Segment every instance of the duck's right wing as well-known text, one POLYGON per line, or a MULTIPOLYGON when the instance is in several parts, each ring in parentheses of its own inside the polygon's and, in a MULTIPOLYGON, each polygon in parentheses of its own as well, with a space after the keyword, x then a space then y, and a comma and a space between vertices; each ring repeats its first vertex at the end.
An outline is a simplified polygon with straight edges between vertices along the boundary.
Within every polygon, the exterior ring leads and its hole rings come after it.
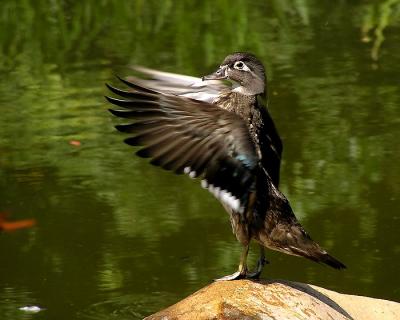
POLYGON ((162 93, 171 94, 211 103, 221 92, 231 88, 221 80, 208 80, 204 81, 200 78, 191 76, 160 71, 139 66, 133 68, 147 78, 140 77, 140 78, 131 76, 127 78, 130 81, 142 86, 162 93))
POLYGON ((186 173, 193 178, 200 177, 204 186, 225 204, 229 205, 234 211, 245 212, 250 194, 255 184, 255 173, 259 160, 245 122, 237 115, 219 108, 212 104, 174 95, 161 93, 149 88, 142 87, 140 84, 120 79, 132 89, 127 91, 108 86, 111 91, 124 99, 107 97, 108 101, 125 109, 115 110, 110 110, 112 114, 123 118, 134 119, 133 123, 115 126, 119 131, 134 134, 126 139, 126 143, 133 146, 145 146, 136 153, 141 157, 150 158, 152 164, 177 173, 186 173))

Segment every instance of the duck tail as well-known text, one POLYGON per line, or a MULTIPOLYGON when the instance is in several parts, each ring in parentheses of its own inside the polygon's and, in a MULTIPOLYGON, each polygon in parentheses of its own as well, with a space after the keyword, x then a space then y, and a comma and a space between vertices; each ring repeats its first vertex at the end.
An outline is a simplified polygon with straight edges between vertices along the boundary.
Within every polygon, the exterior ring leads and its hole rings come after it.
POLYGON ((318 263, 323 263, 335 269, 346 269, 346 266, 341 262, 332 256, 323 249, 306 234, 306 236, 303 240, 303 244, 300 249, 299 243, 295 246, 290 246, 291 254, 304 257, 318 263))
POLYGON ((269 192, 269 200, 266 214, 264 220, 264 228, 259 237, 261 243, 268 248, 296 256, 300 256, 319 263, 323 263, 335 269, 346 269, 345 265, 335 258, 322 248, 311 238, 298 221, 294 214, 289 202, 286 198, 274 185, 267 172, 264 169, 265 175, 261 176, 260 183, 267 183, 269 192), (262 177, 267 178, 263 182, 262 177))
POLYGON ((331 267, 339 270, 342 269, 346 269, 346 266, 338 260, 332 256, 327 253, 323 254, 321 254, 319 261, 331 267))

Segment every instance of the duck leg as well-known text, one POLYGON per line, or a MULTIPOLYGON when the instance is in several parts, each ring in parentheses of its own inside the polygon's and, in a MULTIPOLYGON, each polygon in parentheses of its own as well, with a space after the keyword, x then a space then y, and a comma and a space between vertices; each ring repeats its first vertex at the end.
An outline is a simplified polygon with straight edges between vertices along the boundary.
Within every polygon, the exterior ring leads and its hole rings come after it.
POLYGON ((239 264, 238 271, 230 275, 225 276, 217 279, 214 280, 216 281, 226 281, 242 279, 246 277, 247 271, 247 258, 249 250, 249 245, 245 245, 241 254, 240 262, 239 264))
POLYGON ((259 246, 260 250, 260 256, 258 260, 256 270, 255 268, 254 272, 248 273, 246 276, 246 278, 253 279, 259 279, 260 276, 265 265, 269 263, 266 259, 265 256, 265 251, 264 247, 260 244, 259 246))

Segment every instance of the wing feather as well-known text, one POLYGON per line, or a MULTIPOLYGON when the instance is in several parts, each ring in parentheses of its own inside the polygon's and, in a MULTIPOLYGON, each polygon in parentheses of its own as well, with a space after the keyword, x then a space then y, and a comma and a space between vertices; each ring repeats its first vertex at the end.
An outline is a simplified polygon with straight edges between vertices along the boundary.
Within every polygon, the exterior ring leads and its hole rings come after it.
POLYGON ((128 79, 136 84, 140 85, 158 92, 168 93, 201 101, 212 102, 221 92, 231 88, 227 84, 219 80, 214 80, 202 81, 202 78, 154 70, 138 66, 133 67, 133 69, 138 72, 147 77, 147 79, 145 79, 134 77, 129 77, 128 79))
POLYGON ((106 87, 121 98, 106 97, 109 102, 124 109, 110 110, 113 115, 123 118, 132 119, 133 123, 115 126, 119 131, 134 135, 124 140, 128 145, 143 147, 135 153, 140 157, 151 158, 150 163, 179 174, 186 173, 193 178, 200 177, 204 180, 203 184, 208 186, 209 191, 222 201, 228 199, 233 209, 242 212, 246 209, 249 194, 255 183, 255 173, 259 160, 246 125, 242 119, 235 114, 219 108, 215 105, 185 97, 158 92, 152 88, 143 87, 143 82, 132 82, 121 79, 124 84, 131 88, 128 92, 109 85, 106 87))

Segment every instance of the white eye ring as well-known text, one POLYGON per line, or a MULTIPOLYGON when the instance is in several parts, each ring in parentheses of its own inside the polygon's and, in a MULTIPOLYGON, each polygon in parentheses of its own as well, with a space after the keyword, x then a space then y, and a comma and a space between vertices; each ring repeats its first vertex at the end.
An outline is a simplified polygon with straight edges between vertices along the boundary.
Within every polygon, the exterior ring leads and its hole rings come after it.
POLYGON ((236 63, 235 61, 234 68, 238 70, 250 71, 250 70, 245 63, 241 61, 237 61, 236 63))

